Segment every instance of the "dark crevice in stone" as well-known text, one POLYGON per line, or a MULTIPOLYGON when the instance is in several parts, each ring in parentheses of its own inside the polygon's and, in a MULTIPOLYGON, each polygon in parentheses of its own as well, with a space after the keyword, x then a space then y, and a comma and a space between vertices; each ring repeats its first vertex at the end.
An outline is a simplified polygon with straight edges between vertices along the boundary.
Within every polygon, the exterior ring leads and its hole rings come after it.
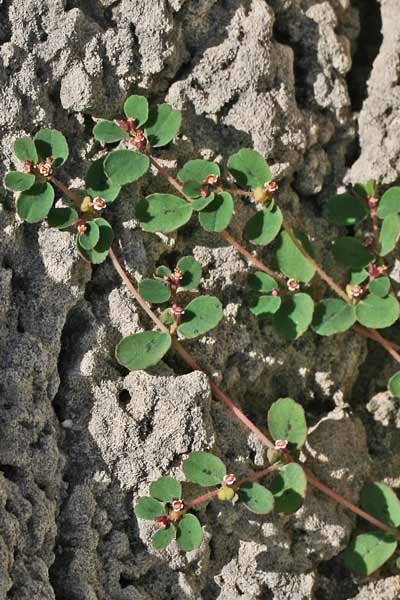
POLYGON ((347 83, 353 111, 357 112, 361 110, 364 101, 367 97, 368 93, 368 83, 374 62, 379 52, 383 39, 381 31, 382 29, 382 22, 380 10, 380 6, 378 0, 352 0, 352 4, 358 9, 360 22, 360 33, 355 45, 355 49, 352 67, 347 76, 347 83))

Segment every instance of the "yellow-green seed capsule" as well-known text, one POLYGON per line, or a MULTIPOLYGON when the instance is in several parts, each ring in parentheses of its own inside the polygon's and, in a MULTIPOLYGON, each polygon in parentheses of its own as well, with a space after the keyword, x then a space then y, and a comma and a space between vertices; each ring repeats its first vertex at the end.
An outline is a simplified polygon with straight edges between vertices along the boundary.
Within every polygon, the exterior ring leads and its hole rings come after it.
POLYGON ((229 501, 233 499, 235 495, 235 490, 230 487, 226 486, 222 486, 218 491, 218 492, 217 496, 219 500, 224 501, 229 501))
POLYGON ((255 200, 260 203, 264 203, 270 199, 270 197, 269 193, 265 189, 260 186, 257 186, 253 191, 253 195, 255 200))
POLYGON ((85 196, 82 201, 80 208, 81 212, 89 212, 92 208, 92 200, 90 196, 85 196))

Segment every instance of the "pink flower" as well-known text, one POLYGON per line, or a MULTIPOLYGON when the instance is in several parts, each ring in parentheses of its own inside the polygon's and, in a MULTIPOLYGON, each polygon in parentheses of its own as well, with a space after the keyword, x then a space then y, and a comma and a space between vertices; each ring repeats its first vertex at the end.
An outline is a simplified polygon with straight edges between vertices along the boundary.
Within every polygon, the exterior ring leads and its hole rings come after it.
POLYGON ((204 180, 204 184, 206 185, 210 185, 215 186, 219 183, 220 179, 217 175, 209 174, 204 180))
POLYGON ((287 440, 279 439, 277 441, 276 439, 274 446, 276 450, 283 450, 287 447, 288 443, 288 441, 287 440))
POLYGON ((299 290, 300 289, 300 285, 298 281, 292 278, 290 278, 287 282, 287 284, 288 290, 294 292, 299 290))
POLYGON ((93 208, 98 211, 99 211, 105 208, 106 207, 106 203, 105 200, 100 197, 95 197, 93 200, 93 208))
POLYGON ((182 500, 178 499, 177 499, 172 502, 172 507, 175 512, 179 512, 179 511, 183 510, 184 506, 184 502, 182 500))
POLYGON ((235 475, 231 473, 232 474, 226 474, 223 479, 223 483, 228 486, 232 486, 236 481, 236 477, 235 475))

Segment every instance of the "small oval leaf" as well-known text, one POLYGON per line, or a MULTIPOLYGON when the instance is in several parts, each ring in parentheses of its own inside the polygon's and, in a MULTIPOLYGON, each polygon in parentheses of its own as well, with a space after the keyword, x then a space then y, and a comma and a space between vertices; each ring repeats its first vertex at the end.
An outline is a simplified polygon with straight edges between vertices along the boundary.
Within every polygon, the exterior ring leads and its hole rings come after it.
POLYGON ((305 442, 307 435, 307 425, 303 407, 299 404, 289 398, 281 398, 272 404, 268 412, 268 424, 269 432, 275 440, 279 439, 288 441, 289 446, 293 449, 299 449, 305 442))
POLYGON ((249 306, 250 312, 254 315, 258 317, 264 317, 270 316, 276 313, 279 309, 282 301, 280 297, 276 297, 268 295, 259 296, 255 294, 249 295, 249 306))
POLYGON ((137 518, 148 520, 152 520, 159 516, 163 516, 166 515, 166 511, 164 505, 160 502, 150 497, 141 497, 134 507, 134 511, 137 518))
POLYGON ((93 249, 87 250, 82 247, 79 242, 79 236, 77 239, 77 245, 80 255, 87 261, 93 264, 100 264, 108 257, 109 249, 113 241, 114 235, 110 224, 104 218, 96 218, 95 222, 99 228, 99 234, 100 232, 99 240, 93 249))
POLYGON ((184 200, 176 196, 168 194, 162 194, 154 193, 140 200, 136 208, 136 215, 140 222, 140 226, 144 231, 168 233, 174 231, 188 222, 192 215, 192 207, 184 200))
POLYGON ((161 303, 165 302, 169 300, 171 296, 170 288, 163 282, 158 280, 150 279, 144 279, 140 281, 138 286, 139 292, 142 297, 146 302, 155 303, 161 303))
POLYGON ((132 118, 136 120, 136 127, 138 128, 142 126, 147 120, 149 111, 148 102, 146 98, 142 96, 137 95, 133 95, 128 97, 124 104, 124 111, 127 118, 132 118))
POLYGON ((400 398, 400 371, 398 371, 390 378, 388 384, 388 388, 392 395, 398 398, 400 398))
POLYGON ((203 185, 205 178, 209 175, 213 175, 220 176, 220 169, 218 165, 213 162, 200 159, 195 159, 187 162, 183 167, 178 173, 178 179, 183 183, 191 181, 195 182, 199 185, 203 185))
POLYGON ((30 189, 34 184, 36 179, 35 175, 23 172, 16 171, 12 171, 7 173, 4 180, 5 186, 9 189, 13 191, 25 191, 30 189))
POLYGON ((257 482, 250 482, 243 483, 237 490, 240 499, 250 511, 259 514, 268 514, 274 509, 274 498, 269 490, 257 482))
POLYGON ((103 198, 108 205, 116 199, 120 192, 121 188, 119 185, 111 183, 111 182, 107 177, 104 171, 104 159, 102 158, 91 163, 86 175, 86 191, 92 198, 99 197, 103 198))
POLYGON ((355 538, 346 549, 343 554, 344 563, 350 569, 361 575, 367 576, 370 575, 385 563, 393 554, 398 546, 395 538, 389 534, 379 531, 367 533, 356 536, 355 538))
POLYGON ((223 316, 221 303, 216 297, 208 296, 201 296, 193 300, 186 306, 184 314, 182 316, 181 323, 178 329, 179 334, 187 338, 191 339, 202 335, 209 331, 218 325, 223 316))
POLYGON ((121 149, 112 151, 104 160, 104 172, 113 185, 123 186, 138 180, 148 171, 150 164, 149 157, 132 150, 121 149))
POLYGON ((177 528, 177 542, 181 550, 185 552, 189 552, 199 547, 200 547, 203 538, 203 534, 200 522, 194 515, 189 513, 184 516, 178 523, 177 528))
POLYGON ((35 223, 44 219, 48 214, 53 204, 54 198, 54 189, 48 182, 35 184, 28 190, 21 193, 17 200, 17 212, 20 217, 30 223, 35 223))
POLYGON ((95 221, 87 221, 85 225, 86 225, 86 230, 84 233, 78 234, 79 242, 80 246, 85 250, 90 250, 94 248, 97 244, 100 238, 100 229, 95 221))
POLYGON ((48 225, 51 227, 62 230, 69 227, 73 225, 78 218, 78 213, 74 208, 70 207, 55 207, 57 208, 52 208, 48 214, 48 225))
POLYGON ((356 305, 357 320, 364 326, 378 329, 388 327, 394 324, 399 317, 400 310, 398 301, 391 295, 385 298, 381 298, 372 294, 369 294, 356 305))
POLYGON ((159 147, 164 146, 170 142, 177 134, 181 125, 181 113, 173 109, 167 104, 161 104, 154 107, 149 111, 149 115, 145 131, 149 142, 152 147, 159 147))
POLYGON ((333 246, 333 253, 336 260, 340 263, 350 267, 354 270, 359 271, 368 265, 372 258, 371 254, 365 246, 358 239, 351 237, 343 237, 336 240, 333 246))
POLYGON ((291 463, 281 468, 270 484, 270 488, 275 500, 275 511, 280 513, 289 514, 297 511, 302 505, 306 494, 307 484, 307 480, 304 472, 301 466, 295 463, 291 463))
POLYGON ((380 247, 379 256, 385 256, 394 250, 396 246, 400 233, 400 216, 397 214, 392 214, 386 217, 385 217, 381 226, 379 238, 380 247))
POLYGON ((251 289, 258 292, 263 293, 270 293, 274 289, 278 287, 276 280, 268 274, 261 271, 257 271, 248 275, 248 284, 251 289))
POLYGON ((257 151, 250 149, 243 149, 231 156, 228 161, 228 169, 240 186, 253 189, 258 186, 262 186, 273 177, 266 161, 257 151))
POLYGON ((199 219, 200 223, 205 230, 211 232, 216 232, 223 231, 229 224, 232 217, 234 205, 231 193, 223 192, 215 195, 214 200, 205 207, 199 214, 199 219))
POLYGON ((247 222, 245 226, 244 233, 245 237, 254 244, 261 245, 266 245, 273 241, 279 233, 283 219, 282 213, 278 207, 274 207, 272 210, 264 209, 256 212, 247 222))
POLYGON ((359 223, 367 214, 365 203, 358 198, 348 193, 344 193, 336 196, 329 201, 327 212, 328 219, 335 224, 349 226, 359 223))
POLYGON ((373 294, 379 297, 384 298, 389 294, 391 287, 390 279, 386 276, 382 276, 371 280, 369 284, 369 291, 373 294))
POLYGON ((165 549, 168 545, 175 537, 175 529, 172 525, 168 525, 165 529, 160 529, 153 534, 152 543, 154 549, 160 551, 165 549))
POLYGON ((383 195, 380 200, 378 207, 377 212, 379 218, 383 219, 388 216, 393 214, 400 213, 400 187, 392 187, 387 190, 383 195))
MULTIPOLYGON (((315 273, 315 268, 301 252, 292 240, 290 236, 286 231, 283 231, 278 238, 277 245, 276 255, 278 266, 281 272, 284 273, 287 277, 296 279, 297 281, 307 283, 311 280, 315 273)), ((300 234, 298 234, 297 238, 307 252, 306 243, 300 234)))
POLYGON ((63 164, 67 160, 69 153, 68 145, 64 136, 60 131, 52 129, 45 128, 38 131, 34 138, 34 142, 38 153, 39 159, 44 160, 49 157, 54 158, 53 166, 57 168, 63 164))
POLYGON ((273 326, 277 333, 290 340, 296 339, 305 333, 311 324, 313 316, 314 306, 313 300, 308 294, 302 293, 298 293, 293 296, 287 297, 282 303, 279 309, 275 314, 273 320, 273 326))
POLYGON ((222 482, 226 473, 226 468, 223 462, 217 457, 210 453, 201 451, 196 451, 191 453, 189 457, 183 462, 182 468, 188 480, 201 486, 205 487, 218 485, 222 482))
POLYGON ((181 499, 182 495, 182 487, 180 482, 174 478, 169 476, 165 476, 160 478, 154 482, 150 486, 150 495, 154 498, 160 501, 165 502, 170 502, 176 499, 181 499))
POLYGON ((200 264, 194 257, 190 256, 184 256, 178 261, 177 266, 181 270, 182 276, 179 286, 180 289, 185 289, 189 290, 196 289, 199 285, 201 279, 202 269, 200 264))
POLYGON ((29 137, 22 137, 24 138, 19 138, 15 141, 14 150, 16 157, 23 162, 28 161, 32 162, 33 164, 37 164, 39 159, 34 141, 29 137))
POLYGON ((128 369, 133 370, 145 369, 158 363, 163 357, 169 349, 171 345, 171 338, 168 333, 153 331, 148 331, 135 334, 129 335, 122 339, 117 346, 115 353, 117 361, 128 369))
POLYGON ((400 523, 400 501, 393 490, 388 486, 382 483, 378 483, 374 482, 369 484, 363 488, 360 498, 360 506, 367 512, 388 525, 394 527, 399 527, 400 523))
POLYGON ((339 299, 325 299, 318 302, 315 308, 314 317, 312 325, 313 330, 320 335, 327 336, 343 332, 351 328, 357 319, 355 307, 339 299))
POLYGON ((119 125, 112 121, 108 120, 102 120, 97 122, 93 130, 93 134, 96 140, 100 141, 104 143, 112 143, 117 142, 123 139, 128 137, 128 135, 119 125))

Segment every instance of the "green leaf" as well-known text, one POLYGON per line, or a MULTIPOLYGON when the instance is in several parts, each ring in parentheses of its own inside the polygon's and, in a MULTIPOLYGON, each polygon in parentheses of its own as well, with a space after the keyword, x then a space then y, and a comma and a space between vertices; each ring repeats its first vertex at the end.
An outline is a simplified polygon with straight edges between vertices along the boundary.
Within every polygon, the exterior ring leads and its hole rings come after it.
POLYGON ((169 328, 174 322, 174 316, 171 308, 167 308, 161 312, 159 316, 160 321, 169 328))
POLYGON ((400 524, 400 501, 393 490, 388 486, 382 483, 374 483, 369 484, 363 488, 360 498, 360 504, 361 508, 379 520, 393 527, 398 527, 400 524))
POLYGON ((130 370, 138 370, 145 369, 158 363, 168 351, 171 345, 171 336, 167 333, 155 331, 148 331, 126 336, 120 341, 116 348, 115 354, 118 362, 130 370))
POLYGON ((354 270, 359 271, 369 264, 372 258, 371 254, 367 249, 358 239, 351 237, 343 237, 336 240, 333 246, 333 253, 336 260, 340 263, 350 267, 354 270))
POLYGON ((386 276, 382 276, 371 280, 369 283, 369 291, 373 294, 379 297, 384 298, 389 294, 391 287, 390 279, 386 276))
POLYGON ((216 163, 200 159, 195 159, 187 162, 183 167, 178 173, 178 179, 183 183, 191 181, 201 185, 202 186, 205 178, 209 175, 213 175, 220 176, 220 168, 216 163))
POLYGON ((164 265, 160 265, 162 266, 158 266, 155 271, 155 276, 160 277, 168 276, 169 278, 172 277, 172 273, 171 269, 170 269, 164 265))
POLYGON ((383 195, 380 200, 377 211, 377 214, 379 218, 383 219, 388 216, 396 213, 400 213, 400 187, 392 187, 387 190, 383 195))
POLYGON ((35 145, 38 153, 39 159, 44 160, 48 157, 53 157, 54 161, 52 165, 56 168, 62 165, 67 159, 69 155, 69 151, 67 142, 63 134, 57 130, 44 128, 38 131, 34 138, 35 145))
POLYGON ((289 445, 290 449, 299 449, 305 442, 307 435, 307 424, 303 407, 290 398, 281 398, 272 404, 268 412, 268 424, 269 432, 275 440, 287 440, 289 445))
POLYGON ((369 276, 369 272, 365 269, 360 269, 362 270, 354 271, 350 272, 349 284, 353 285, 358 285, 364 282, 369 276))
POLYGON ((363 186, 365 190, 365 193, 370 196, 374 196, 376 192, 376 184, 375 180, 371 179, 365 184, 363 186))
POLYGON ((123 186, 138 180, 148 171, 150 164, 149 157, 132 150, 121 149, 112 151, 104 160, 104 172, 113 185, 123 186))
POLYGON ((214 192, 212 192, 206 197, 202 197, 196 198, 192 201, 191 205, 193 210, 198 211, 200 211, 207 207, 214 200, 215 196, 214 192))
POLYGON ((174 478, 169 476, 165 476, 160 478, 154 482, 150 486, 150 495, 154 498, 163 502, 170 502, 176 499, 181 499, 182 495, 182 487, 180 482, 174 478))
POLYGON ((258 296, 258 295, 253 294, 249 296, 249 306, 250 312, 254 315, 258 317, 263 316, 269 316, 275 314, 279 310, 282 301, 280 297, 276 297, 267 295, 258 296))
POLYGON ((213 486, 221 484, 226 474, 226 468, 223 462, 217 457, 210 453, 201 451, 196 451, 191 453, 189 457, 183 462, 182 468, 187 478, 190 482, 195 483, 203 487, 213 486))
POLYGON ((203 534, 200 522, 194 515, 189 513, 184 516, 178 523, 177 528, 177 542, 181 550, 185 552, 189 552, 199 547, 201 544, 203 538, 203 534))
POLYGON ((243 483, 237 490, 237 492, 241 501, 245 504, 248 509, 253 512, 259 514, 268 514, 274 509, 274 497, 268 489, 256 482, 250 482, 243 483))
POLYGON ((157 530, 153 536, 152 540, 152 544, 155 549, 160 551, 165 549, 170 542, 174 539, 175 535, 175 529, 172 525, 168 525, 165 529, 161 529, 157 530))
POLYGON ((186 306, 184 314, 182 316, 181 323, 178 329, 179 334, 190 339, 200 336, 213 329, 219 323, 223 316, 221 302, 215 297, 205 295, 194 299, 186 306))
POLYGON ((48 214, 53 204, 54 198, 54 189, 48 182, 36 184, 27 191, 22 192, 17 199, 17 212, 20 217, 30 223, 38 222, 44 219, 48 214))
POLYGON ((267 181, 271 180, 272 175, 267 163, 263 157, 257 152, 251 149, 243 149, 231 156, 228 161, 228 169, 240 186, 253 189, 258 186, 263 186, 267 181))
POLYGON ((122 129, 119 125, 112 121, 108 120, 102 120, 97 122, 93 130, 93 134, 96 140, 100 141, 104 143, 112 143, 117 142, 123 139, 128 137, 128 133, 122 129))
POLYGON ((308 294, 302 293, 298 293, 294 295, 287 297, 283 302, 280 308, 275 314, 273 320, 273 325, 277 333, 290 340, 300 337, 308 328, 312 322, 314 307, 313 299, 308 294))
POLYGON ((257 291, 261 293, 270 293, 274 289, 278 288, 278 285, 275 279, 269 275, 261 271, 257 271, 249 274, 247 282, 251 290, 257 291))
POLYGON ((78 234, 79 244, 84 250, 92 250, 97 244, 100 238, 100 229, 95 221, 88 221, 84 224, 86 225, 86 230, 84 233, 78 234))
POLYGON ((7 173, 4 180, 5 186, 9 189, 13 191, 24 191, 30 189, 34 185, 35 181, 35 175, 23 172, 12 171, 7 173))
POLYGON ((359 223, 367 214, 366 206, 360 199, 348 193, 344 193, 336 196, 329 201, 327 209, 327 214, 329 221, 335 224, 350 226, 359 223))
POLYGON ((150 497, 141 497, 134 507, 134 511, 137 518, 148 520, 153 520, 157 517, 166 515, 166 511, 164 505, 160 502, 150 497))
POLYGON ((197 288, 199 284, 201 279, 202 269, 200 264, 194 257, 190 256, 184 256, 178 261, 177 266, 181 270, 182 274, 182 279, 179 285, 179 288, 182 289, 192 290, 197 288))
POLYGON ((136 121, 136 127, 138 128, 142 126, 147 120, 149 111, 148 102, 146 98, 142 96, 137 95, 133 95, 128 97, 124 104, 124 111, 127 118, 134 118, 136 121))
POLYGON ((392 395, 398 398, 400 398, 400 371, 398 371, 390 378, 388 384, 388 388, 392 395))
POLYGON ((22 137, 24 138, 19 138, 15 141, 14 150, 16 157, 23 162, 28 161, 32 162, 33 164, 37 164, 39 160, 35 144, 31 137, 22 137))
POLYGON ((98 243, 96 245, 93 249, 89 250, 84 249, 80 244, 78 237, 77 243, 78 251, 84 259, 93 264, 100 264, 108 257, 109 249, 113 241, 114 236, 113 231, 109 223, 104 218, 96 218, 95 222, 99 228, 100 235, 98 243))
MULTIPOLYGON (((296 279, 297 281, 306 283, 311 280, 315 273, 315 269, 303 255, 292 240, 290 236, 286 231, 282 231, 278 239, 277 244, 276 256, 279 269, 283 273, 288 277, 296 279)), ((304 241, 297 233, 297 239, 306 250, 304 241)))
POLYGON ((383 219, 383 223, 382 223, 379 237, 380 247, 379 256, 385 256, 394 250, 400 234, 400 216, 396 214, 391 214, 383 219))
POLYGON ((190 219, 192 214, 192 207, 183 199, 173 195, 154 193, 140 200, 136 208, 136 215, 140 223, 141 228, 145 231, 152 232, 160 232, 167 233, 175 230, 187 223, 190 219))
POLYGON ((177 134, 181 125, 181 113, 173 109, 167 104, 161 104, 152 108, 149 112, 149 117, 147 122, 145 131, 150 144, 153 147, 159 147, 167 145, 177 134))
POLYGON ((312 328, 315 332, 322 336, 328 336, 343 332, 351 328, 356 320, 356 312, 355 307, 339 299, 325 299, 318 302, 315 308, 314 318, 312 328))
POLYGON ((232 217, 234 206, 232 196, 227 192, 223 192, 216 194, 214 200, 203 209, 199 214, 199 219, 200 223, 205 230, 211 232, 216 232, 223 231, 229 224, 232 217))
POLYGON ((275 499, 275 511, 280 513, 289 514, 297 511, 302 505, 306 494, 307 484, 307 479, 301 466, 294 463, 290 463, 281 468, 270 484, 270 489, 275 499))
POLYGON ((107 177, 104 171, 104 159, 102 158, 91 163, 86 175, 86 191, 92 198, 99 197, 103 198, 107 204, 111 204, 116 199, 120 192, 121 188, 119 185, 111 183, 111 182, 107 177))
POLYGON ((366 298, 362 299, 356 306, 357 319, 364 326, 378 329, 388 327, 397 321, 399 314, 399 302, 391 295, 386 298, 381 298, 370 293, 366 298))
POLYGON ((201 197, 201 192, 205 185, 201 182, 193 181, 187 181, 183 183, 182 191, 185 195, 191 198, 195 198, 203 200, 207 200, 212 201, 214 198, 214 193, 210 192, 207 197, 201 197), (210 199, 211 196, 211 200, 210 199))
POLYGON ((368 576, 381 567, 393 554, 398 546, 395 538, 389 534, 379 531, 358 535, 350 544, 343 553, 344 564, 350 569, 361 575, 368 576))
POLYGON ((156 304, 165 302, 169 300, 171 296, 170 288, 166 284, 161 281, 152 279, 144 279, 139 282, 138 289, 140 294, 145 301, 156 304))
POLYGON ((78 213, 74 208, 70 207, 59 207, 55 208, 51 208, 48 214, 48 224, 49 226, 60 230, 65 229, 73 225, 78 218, 78 213))
POLYGON ((271 211, 265 208, 255 213, 247 222, 244 229, 244 234, 246 238, 254 244, 261 245, 267 245, 277 236, 281 228, 283 217, 279 207, 274 207, 271 211))

